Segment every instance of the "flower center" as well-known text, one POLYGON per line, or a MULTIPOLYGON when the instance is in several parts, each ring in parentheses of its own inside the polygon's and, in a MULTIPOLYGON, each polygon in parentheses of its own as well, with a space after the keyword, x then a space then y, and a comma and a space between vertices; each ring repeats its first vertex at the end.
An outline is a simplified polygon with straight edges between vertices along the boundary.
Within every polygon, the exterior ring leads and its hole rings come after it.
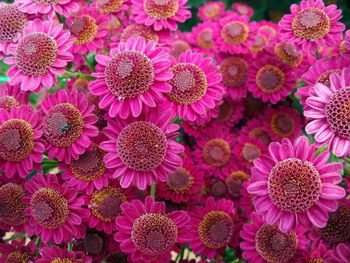
POLYGON ((295 36, 305 39, 309 40, 320 39, 324 38, 325 36, 330 30, 331 25, 329 16, 322 10, 317 8, 310 7, 300 10, 294 18, 292 23, 292 27, 295 36))
POLYGON ((105 165, 103 161, 104 151, 99 148, 95 143, 92 150, 87 150, 84 154, 80 155, 78 160, 73 160, 71 164, 70 163, 70 168, 75 177, 84 182, 89 182, 94 180, 102 176, 106 171, 105 165))
POLYGON ((267 132, 264 129, 260 128, 256 128, 250 131, 252 132, 249 133, 249 137, 252 137, 257 139, 261 141, 266 145, 269 145, 271 143, 271 139, 267 132))
POLYGON ((228 45, 237 45, 242 43, 247 40, 249 32, 249 28, 245 23, 238 21, 232 21, 226 24, 225 24, 221 31, 221 36, 228 45))
POLYGON ((149 90, 153 83, 155 74, 153 65, 150 59, 146 55, 141 52, 132 50, 126 50, 119 53, 110 61, 106 67, 105 72, 105 81, 109 91, 119 99, 128 99, 137 97, 140 94, 142 94, 149 90))
POLYGON ((0 126, 0 157, 7 161, 16 162, 22 161, 27 158, 32 151, 35 143, 33 139, 34 135, 33 129, 29 123, 24 120, 18 119, 11 119, 8 120, 0 126))
POLYGON ((267 224, 263 224, 259 229, 256 234, 256 249, 262 258, 268 262, 287 262, 294 257, 296 253, 298 241, 297 236, 295 232, 281 233, 276 226, 271 226, 267 224))
POLYGON ((302 63, 303 59, 303 54, 300 52, 296 51, 293 45, 294 44, 288 44, 284 42, 279 42, 275 47, 275 53, 283 63, 289 66, 295 67, 300 65, 302 63))
POLYGON ((248 66, 245 60, 239 57, 230 57, 225 59, 221 64, 220 67, 220 71, 222 75, 222 81, 224 85, 230 88, 238 88, 244 86, 248 77, 248 66))
POLYGON ((245 160, 250 163, 254 163, 253 162, 256 158, 260 156, 261 152, 259 148, 255 145, 250 143, 246 143, 242 149, 242 155, 245 160))
POLYGON ((249 11, 248 8, 244 7, 246 6, 239 5, 237 8, 238 13, 242 15, 247 15, 249 11))
POLYGON ((72 259, 66 258, 55 258, 49 263, 79 263, 75 261, 70 260, 72 259))
POLYGON ((83 131, 84 123, 82 116, 80 112, 76 107, 71 104, 67 103, 62 103, 56 105, 49 110, 44 118, 43 125, 44 136, 47 141, 51 144, 57 147, 69 147, 79 138, 83 131))
POLYGON ((140 24, 131 24, 125 28, 120 38, 121 40, 119 41, 124 42, 125 42, 131 37, 142 37, 147 41, 153 40, 156 42, 158 42, 158 34, 150 27, 140 24))
POLYGON ((121 213, 120 205, 128 200, 125 195, 121 189, 114 187, 110 186, 99 190, 97 190, 92 194, 89 206, 94 216, 95 216, 100 220, 106 222, 113 222, 117 216, 119 216, 121 213))
POLYGON ((117 153, 124 164, 131 169, 136 171, 145 172, 153 171, 160 166, 164 159, 166 154, 168 145, 166 137, 163 131, 153 123, 145 121, 137 121, 129 124, 119 133, 117 140, 117 153))
POLYGON ((179 1, 177 0, 145 0, 143 4, 143 6, 144 10, 147 15, 148 16, 157 20, 166 20, 176 15, 176 13, 179 9, 179 1))
POLYGON ((198 229, 199 237, 202 243, 206 246, 210 248, 217 249, 226 246, 230 241, 233 233, 234 225, 233 219, 226 213, 222 211, 211 211, 205 215, 203 219, 200 223, 198 229))
POLYGON ((7 42, 11 42, 17 35, 17 34, 22 32, 27 22, 27 16, 23 13, 18 10, 18 6, 10 4, 5 4, 0 7, 0 43, 7 42))
POLYGON ((166 183, 169 188, 170 189, 175 192, 178 193, 182 194, 187 192, 191 187, 194 182, 194 178, 193 177, 187 169, 183 168, 178 168, 176 172, 168 175, 168 178, 166 183))
POLYGON ((51 5, 55 5, 59 3, 60 3, 61 0, 34 0, 32 1, 42 4, 49 5, 53 4, 51 5))
POLYGON ((170 93, 166 95, 170 100, 177 104, 184 105, 189 105, 194 103, 198 101, 206 94, 207 88, 207 81, 205 73, 199 67, 194 64, 190 63, 180 63, 173 66, 170 70, 174 75, 173 79, 170 80, 170 84, 171 84, 173 88, 170 93))
POLYGON ((77 40, 73 43, 76 45, 80 45, 85 44, 94 40, 96 33, 97 35, 98 27, 94 18, 88 15, 83 15, 82 17, 76 18, 70 26, 69 29, 72 34, 76 39, 77 40))
POLYGON ((217 167, 222 167, 226 165, 228 163, 231 156, 231 149, 227 142, 225 140, 216 138, 211 140, 207 142, 203 149, 202 155, 205 162, 212 166, 217 167))
POLYGON ((234 111, 234 106, 231 102, 231 101, 225 98, 224 97, 223 102, 219 107, 219 112, 218 116, 216 120, 220 123, 224 123, 229 120, 230 120, 234 111))
POLYGON ((330 76, 333 72, 334 73, 340 74, 341 73, 341 69, 331 69, 333 70, 329 70, 320 75, 315 82, 315 84, 317 83, 321 83, 327 86, 330 86, 330 76))
POLYGON ((89 83, 88 80, 82 79, 76 79, 73 84, 72 87, 73 89, 77 89, 78 92, 82 92, 86 93, 87 92, 89 83))
POLYGON ((56 40, 48 34, 40 32, 33 32, 23 37, 19 42, 17 46, 16 57, 17 66, 23 74, 33 77, 44 75, 47 73, 51 65, 56 62, 58 48, 56 40))
POLYGON ((97 233, 93 232, 88 232, 90 233, 87 233, 85 238, 84 241, 84 247, 88 253, 95 254, 95 255, 100 253, 103 249, 104 244, 104 240, 102 236, 97 233))
POLYGON ((327 121, 330 127, 336 134, 338 136, 344 139, 350 139, 350 87, 344 87, 335 92, 332 96, 327 105, 325 110, 326 116, 327 121))
POLYGON ((209 50, 212 48, 214 44, 213 39, 213 33, 212 29, 204 29, 198 34, 197 38, 197 42, 198 46, 202 48, 202 49, 209 50))
POLYGON ((10 253, 9 253, 6 260, 6 263, 28 263, 30 259, 30 257, 27 253, 18 251, 14 251, 10 253))
POLYGON ((313 165, 313 164, 307 161, 302 161, 299 159, 293 158, 289 158, 277 163, 273 168, 270 173, 268 181, 268 194, 272 201, 276 206, 284 211, 297 213, 302 212, 313 206, 318 200, 321 193, 322 185, 319 173, 313 165))
POLYGON ((268 94, 276 93, 277 92, 282 89, 285 83, 285 75, 282 70, 277 67, 270 65, 266 65, 258 70, 256 77, 256 83, 259 88, 264 92, 268 94))
POLYGON ((0 96, 0 108, 3 108, 7 110, 7 111, 11 111, 10 110, 13 106, 18 107, 19 107, 20 104, 18 102, 14 97, 6 95, 2 96, 0 96))
POLYGON ((30 201, 31 212, 33 218, 38 224, 44 228, 49 229, 55 229, 59 227, 65 223, 68 217, 69 213, 68 203, 66 199, 58 192, 54 189, 43 187, 36 191, 33 195, 30 201))
POLYGON ((112 252, 108 254, 105 259, 106 261, 106 263, 128 263, 127 256, 127 255, 121 252, 112 252))
POLYGON ((206 7, 205 7, 203 11, 206 17, 211 18, 212 18, 218 15, 220 11, 220 7, 219 5, 215 3, 211 3, 211 4, 206 7))
POLYGON ((288 137, 292 135, 295 129, 295 123, 294 121, 289 114, 282 112, 278 112, 274 114, 273 114, 270 125, 273 132, 279 136, 283 138, 288 137))
POLYGON ((178 230, 176 225, 171 219, 166 216, 159 213, 146 213, 135 220, 132 227, 131 238, 133 243, 138 250, 145 254, 153 256, 158 256, 171 251, 174 246, 178 236, 178 230))
POLYGON ((320 236, 322 236, 325 241, 332 243, 337 243, 346 242, 350 237, 350 208, 342 203, 339 203, 338 209, 334 212, 329 214, 329 219, 325 228, 317 228, 316 231, 320 236))
POLYGON ((238 198, 242 195, 240 194, 242 187, 242 183, 248 179, 249 179, 250 175, 242 171, 234 171, 236 172, 232 172, 228 177, 226 177, 225 181, 227 188, 228 191, 231 196, 235 198, 238 198))
POLYGON ((214 197, 218 198, 222 198, 227 192, 227 188, 226 184, 222 181, 221 180, 217 180, 217 181, 213 183, 211 189, 211 193, 214 197))
POLYGON ((1 222, 11 226, 15 226, 20 225, 26 222, 27 218, 24 211, 26 207, 22 200, 25 195, 23 188, 20 185, 12 183, 8 183, 0 187, 0 218, 1 222))
POLYGON ((97 9, 103 14, 108 14, 111 12, 116 11, 123 5, 124 1, 125 0, 97 0, 96 5, 97 9))

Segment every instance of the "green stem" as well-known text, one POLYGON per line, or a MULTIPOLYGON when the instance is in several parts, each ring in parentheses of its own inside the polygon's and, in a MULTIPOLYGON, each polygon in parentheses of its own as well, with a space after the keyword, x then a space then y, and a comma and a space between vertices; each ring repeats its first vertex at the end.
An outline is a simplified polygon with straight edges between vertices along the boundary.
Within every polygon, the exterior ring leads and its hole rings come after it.
POLYGON ((156 184, 154 181, 151 186, 150 195, 155 201, 155 196, 156 184))
POLYGON ((92 76, 86 74, 73 72, 67 71, 65 74, 57 76, 60 78, 76 78, 90 80, 95 80, 96 78, 92 76))
POLYGON ((63 21, 61 16, 57 13, 56 14, 57 18, 60 24, 64 24, 64 21, 63 21))
POLYGON ((68 245, 68 251, 72 251, 73 247, 73 242, 69 242, 71 243, 68 243, 67 247, 68 245))
POLYGON ((95 68, 93 64, 91 62, 86 56, 87 55, 82 55, 88 66, 92 72, 95 72, 95 68))
POLYGON ((344 161, 350 164, 350 158, 346 157, 345 156, 344 161))
POLYGON ((8 242, 14 240, 18 238, 25 237, 26 235, 26 233, 20 233, 16 235, 14 235, 11 237, 4 240, 6 242, 8 242))
POLYGON ((41 238, 42 237, 38 236, 35 243, 36 245, 36 249, 35 256, 38 256, 39 254, 39 249, 41 242, 41 238))

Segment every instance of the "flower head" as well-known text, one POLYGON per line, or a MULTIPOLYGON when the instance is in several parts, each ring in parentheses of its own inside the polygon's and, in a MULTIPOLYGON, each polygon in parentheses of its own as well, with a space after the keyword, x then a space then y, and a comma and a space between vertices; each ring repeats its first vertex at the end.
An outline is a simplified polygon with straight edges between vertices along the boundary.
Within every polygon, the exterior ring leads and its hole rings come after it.
POLYGON ((47 14, 50 18, 54 17, 56 12, 61 15, 68 17, 73 13, 79 10, 79 6, 77 2, 73 0, 15 0, 15 4, 18 4, 21 11, 30 14, 35 14, 33 15, 42 14, 47 14))

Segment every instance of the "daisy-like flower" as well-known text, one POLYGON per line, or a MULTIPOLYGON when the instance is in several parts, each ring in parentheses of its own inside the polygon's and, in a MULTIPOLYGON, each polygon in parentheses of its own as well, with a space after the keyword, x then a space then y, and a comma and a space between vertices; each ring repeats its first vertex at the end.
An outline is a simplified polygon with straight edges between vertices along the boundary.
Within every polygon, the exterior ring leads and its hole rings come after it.
POLYGON ((0 169, 4 171, 6 177, 11 178, 18 174, 22 178, 26 178, 28 174, 32 172, 34 164, 41 164, 43 157, 42 155, 45 149, 44 142, 41 138, 43 134, 41 129, 42 125, 41 116, 29 106, 22 106, 18 108, 12 107, 9 112, 1 107, 0 112, 0 169))
POLYGON ((256 118, 248 121, 246 125, 242 127, 241 132, 242 136, 246 136, 257 139, 264 143, 265 146, 269 145, 272 141, 272 140, 269 134, 268 129, 265 124, 265 120, 256 118))
POLYGON ((256 27, 252 26, 249 22, 249 18, 245 16, 239 16, 235 14, 223 18, 218 21, 218 27, 216 31, 214 36, 216 47, 219 50, 223 52, 227 52, 231 54, 245 54, 249 52, 249 48, 252 44, 254 40, 254 35, 256 27))
POLYGON ((102 14, 104 15, 109 14, 115 16, 119 18, 123 16, 124 12, 128 10, 130 8, 129 4, 129 0, 94 0, 92 4, 96 9, 98 11, 102 14))
POLYGON ((11 51, 11 57, 5 58, 4 62, 13 66, 9 69, 7 74, 10 78, 10 84, 15 85, 20 84, 21 89, 24 91, 28 91, 39 92, 42 87, 48 88, 48 89, 57 84, 56 76, 65 73, 64 67, 66 66, 68 62, 73 60, 73 56, 68 51, 75 39, 70 39, 70 34, 67 30, 62 30, 63 26, 62 23, 55 27, 52 21, 45 21, 43 22, 37 19, 28 23, 27 27, 23 30, 23 34, 17 44, 15 49, 11 51))
POLYGON ((171 258, 170 252, 174 251, 179 253, 178 244, 191 241, 190 224, 189 226, 190 218, 185 211, 176 211, 169 213, 165 212, 165 202, 155 202, 152 198, 148 196, 144 203, 139 200, 134 200, 130 202, 122 204, 123 215, 116 218, 116 223, 118 231, 114 236, 115 240, 120 243, 120 247, 123 252, 129 254, 129 258, 131 262, 150 262, 155 263, 168 262, 171 258))
POLYGON ((243 251, 242 257, 250 261, 258 263, 271 262, 291 263, 296 261, 298 257, 308 246, 308 239, 303 235, 306 230, 302 227, 298 227, 294 230, 289 231, 284 233, 279 230, 277 226, 266 223, 262 217, 254 213, 251 216, 252 223, 247 223, 243 225, 243 229, 240 233, 240 235, 243 240, 240 244, 240 246, 243 251))
POLYGON ((21 34, 27 23, 28 19, 25 13, 21 12, 18 8, 18 6, 14 4, 9 4, 2 2, 0 5, 0 52, 7 54, 9 53, 9 49, 13 43, 17 42, 20 34, 21 34))
POLYGON ((227 126, 229 128, 234 127, 243 117, 244 106, 242 102, 243 101, 237 101, 233 100, 229 97, 225 97, 224 96, 223 101, 220 105, 217 106, 218 110, 218 112, 217 116, 213 116, 212 122, 227 126))
POLYGON ((104 44, 104 40, 109 36, 109 32, 106 28, 109 22, 108 17, 98 14, 94 9, 90 8, 84 8, 77 13, 71 16, 67 21, 67 27, 72 35, 75 39, 74 43, 71 49, 72 53, 78 53, 83 55, 91 52, 95 52, 102 49, 104 44))
POLYGON ((27 92, 22 92, 19 85, 12 86, 7 83, 6 83, 1 87, 0 88, 0 108, 5 108, 8 112, 13 106, 18 107, 21 105, 25 105, 29 103, 28 98, 29 93, 27 92))
POLYGON ((348 51, 346 52, 350 52, 350 30, 347 30, 345 36, 345 41, 344 48, 348 51))
POLYGON ((177 22, 183 23, 184 22, 191 17, 191 12, 187 10, 190 6, 185 6, 188 0, 132 0, 133 7, 132 12, 132 19, 134 20, 139 24, 143 24, 147 26, 152 26, 157 31, 164 29, 168 29, 174 31, 176 31, 178 27, 177 22))
POLYGON ((211 197, 206 200, 204 207, 200 206, 196 206, 190 214, 191 218, 192 232, 193 237, 190 246, 195 254, 200 254, 202 258, 214 259, 225 251, 227 245, 232 245, 235 241, 235 233, 238 231, 235 229, 236 213, 233 201, 223 199, 216 201, 211 197))
POLYGON ((336 246, 333 250, 331 255, 330 255, 332 263, 345 263, 349 262, 350 254, 350 243, 348 242, 346 243, 341 243, 336 246))
POLYGON ((247 90, 245 86, 247 82, 248 78, 248 74, 249 64, 250 60, 248 56, 238 55, 234 56, 227 56, 223 59, 219 59, 219 69, 222 76, 222 84, 226 87, 227 93, 233 100, 238 100, 247 96, 247 90))
POLYGON ((345 190, 335 184, 341 182, 342 178, 339 173, 342 169, 342 164, 338 163, 326 163, 330 155, 329 151, 324 151, 315 158, 315 145, 309 145, 307 137, 301 136, 293 143, 288 139, 283 139, 281 143, 275 142, 271 143, 269 147, 269 155, 261 156, 254 161, 254 166, 251 171, 252 171, 253 182, 248 186, 248 192, 254 195, 253 199, 257 213, 264 215, 268 224, 272 225, 276 224, 281 231, 285 233, 296 228, 297 225, 302 225, 308 227, 312 225, 319 228, 325 227, 329 217, 328 213, 336 211, 338 204, 338 200, 342 199, 345 195, 345 190))
POLYGON ((159 180, 163 182, 167 181, 167 175, 176 171, 182 164, 182 160, 179 155, 184 151, 184 147, 173 140, 178 134, 179 125, 170 123, 173 116, 172 112, 168 111, 159 112, 157 111, 148 111, 137 119, 119 120, 109 120, 107 129, 103 130, 109 141, 101 142, 101 148, 108 153, 103 157, 107 168, 114 170, 114 178, 120 177, 120 183, 123 188, 128 188, 131 184, 135 184, 139 189, 143 190, 149 185, 159 180))
POLYGON ((234 136, 229 130, 228 128, 222 125, 214 125, 207 129, 206 133, 197 138, 197 145, 195 146, 195 150, 193 154, 196 162, 198 162, 198 165, 208 173, 218 178, 223 179, 230 173, 230 168, 234 161, 234 157, 233 152, 235 143, 234 136))
POLYGON ((330 257, 332 254, 332 250, 328 249, 328 245, 325 243, 321 241, 321 242, 314 243, 316 242, 312 242, 311 248, 309 250, 305 250, 303 253, 303 258, 306 262, 311 263, 316 262, 328 262, 330 261, 330 257))
POLYGON ((266 130, 268 131, 270 138, 274 141, 279 141, 283 138, 287 138, 293 140, 300 136, 302 132, 303 126, 302 120, 298 112, 294 108, 283 106, 279 106, 276 108, 267 108, 266 113, 266 117, 264 122, 266 130))
POLYGON ((146 43, 145 38, 130 38, 125 42, 119 43, 118 48, 112 50, 110 56, 98 55, 96 57, 98 64, 96 68, 98 72, 91 74, 97 78, 97 80, 90 82, 90 87, 91 93, 101 97, 100 108, 109 110, 108 112, 111 117, 118 117, 125 119, 131 115, 138 118, 142 111, 150 107, 156 107, 156 105, 164 100, 162 93, 170 92, 172 85, 165 83, 172 78, 173 74, 168 71, 170 65, 168 55, 164 49, 156 48, 154 40, 146 43))
POLYGON ((225 178, 225 182, 227 189, 228 192, 233 199, 236 200, 242 197, 241 191, 242 191, 242 184, 250 178, 250 174, 249 174, 243 169, 233 168, 231 173, 225 178))
POLYGON ((50 18, 54 17, 56 12, 59 14, 65 16, 63 17, 68 17, 73 13, 79 10, 79 6, 77 2, 78 1, 70 0, 15 0, 15 4, 18 4, 21 11, 30 14, 47 14, 50 18))
POLYGON ((158 32, 153 29, 152 27, 148 27, 142 24, 129 24, 123 31, 120 36, 120 41, 123 42, 127 42, 128 39, 132 37, 135 38, 139 37, 143 37, 146 41, 147 42, 152 40, 156 43, 158 44, 160 37, 163 33, 162 31, 158 32))
POLYGON ((211 22, 205 22, 200 24, 199 24, 195 27, 192 28, 192 32, 189 36, 189 40, 191 44, 195 45, 194 51, 209 55, 211 56, 214 55, 214 49, 213 49, 215 44, 214 41, 214 33, 216 29, 215 23, 211 22))
POLYGON ((197 197, 204 183, 204 172, 194 165, 191 158, 185 157, 183 161, 183 166, 177 169, 174 173, 168 174, 166 182, 162 182, 157 184, 157 196, 158 196, 167 200, 170 200, 175 203, 188 203, 197 197))
POLYGON ((124 189, 121 188, 118 182, 114 181, 110 181, 109 185, 100 189, 96 190, 86 199, 86 203, 91 213, 88 222, 88 226, 104 232, 110 234, 116 230, 115 219, 122 214, 121 209, 121 205, 126 202, 130 201, 135 198, 132 188, 124 189))
MULTIPOLYGON (((258 53, 258 52, 262 51, 267 47, 269 46, 270 42, 270 34, 262 30, 255 30, 256 32, 256 34, 254 34, 254 39, 249 49, 253 54, 255 57, 258 53)), ((251 25, 258 29, 259 28, 257 23, 256 22, 252 22, 251 25)))
POLYGON ((306 64, 306 66, 303 71, 304 72, 305 72, 308 66, 305 62, 304 59, 305 54, 303 51, 299 51, 295 49, 294 45, 291 43, 287 43, 283 41, 276 43, 274 47, 274 52, 281 61, 288 66, 295 68, 299 66, 304 62, 304 64, 306 64))
POLYGON ((79 155, 77 160, 72 159, 69 164, 61 163, 59 169, 65 173, 61 174, 63 179, 68 181, 68 186, 75 187, 80 192, 88 194, 92 194, 94 189, 101 189, 109 185, 109 179, 112 179, 113 172, 107 169, 103 161, 103 158, 106 153, 96 144, 92 143, 90 147, 83 154, 79 155))
POLYGON ((32 180, 25 183, 25 189, 29 194, 24 199, 25 204, 30 206, 25 209, 26 215, 30 217, 28 222, 25 225, 25 230, 30 232, 34 231, 35 235, 40 236, 44 242, 54 241, 56 244, 72 242, 73 237, 82 239, 85 235, 85 225, 83 224, 87 219, 89 215, 89 211, 83 207, 84 201, 83 197, 78 197, 78 194, 75 189, 68 186, 67 182, 62 183, 56 175, 49 174, 44 177, 42 174, 38 174, 30 179, 32 180))
POLYGON ((68 92, 64 90, 60 90, 56 93, 48 96, 46 100, 42 101, 41 106, 44 114, 43 127, 43 136, 48 144, 46 148, 50 159, 56 158, 60 161, 65 161, 68 165, 72 159, 77 160, 81 154, 83 154, 93 141, 90 140, 98 135, 98 129, 94 125, 97 121, 97 117, 92 114, 94 106, 89 104, 83 93, 79 93, 75 90, 68 92))
POLYGON ((87 256, 86 256, 81 252, 68 251, 66 248, 61 248, 57 246, 52 246, 48 247, 45 247, 39 250, 39 256, 35 261, 35 263, 91 263, 92 261, 91 257, 87 256))
POLYGON ((215 64, 212 64, 213 60, 208 57, 204 58, 200 53, 193 53, 190 49, 180 55, 177 61, 172 57, 172 64, 170 71, 173 75, 172 79, 168 81, 172 88, 170 92, 166 94, 166 101, 160 106, 163 108, 169 108, 181 118, 187 120, 193 121, 201 117, 205 117, 208 110, 214 108, 222 98, 224 90, 220 84, 222 78, 215 64))
POLYGON ((305 129, 308 134, 314 135, 316 142, 323 145, 328 144, 330 149, 336 156, 341 157, 348 156, 350 151, 350 125, 349 112, 347 105, 350 101, 350 80, 349 76, 350 72, 350 68, 346 68, 342 70, 341 74, 333 73, 330 77, 330 84, 329 86, 319 83, 309 90, 309 95, 310 94, 306 101, 308 108, 304 110, 304 115, 311 120, 306 126, 305 129))
POLYGON ((254 14, 254 10, 249 6, 245 4, 239 3, 233 3, 232 6, 233 11, 234 11, 240 15, 244 16, 248 16, 246 17, 251 18, 254 14))
POLYGON ((285 65, 281 62, 274 56, 271 55, 264 52, 259 57, 259 59, 253 61, 249 73, 247 86, 248 90, 252 93, 255 98, 259 98, 264 102, 269 102, 275 104, 286 97, 290 93, 291 93, 296 81, 291 68, 285 65))
POLYGON ((17 240, 13 240, 10 244, 5 242, 0 244, 0 252, 1 254, 0 263, 9 263, 13 262, 14 263, 18 262, 23 263, 28 263, 33 262, 33 261, 35 257, 36 247, 35 243, 31 240, 26 246, 25 244, 25 240, 23 240, 19 242, 17 240))
POLYGON ((342 17, 342 12, 336 5, 332 5, 325 7, 323 0, 302 0, 300 5, 292 4, 290 8, 291 14, 284 15, 279 24, 279 34, 283 40, 289 43, 293 43, 298 50, 303 50, 307 52, 314 51, 319 47, 326 47, 336 45, 338 45, 342 39, 342 33, 345 29, 345 25, 339 21, 342 17))
POLYGON ((260 156, 261 154, 265 154, 267 149, 265 145, 259 140, 255 138, 243 136, 240 136, 234 148, 233 154, 240 165, 250 169, 253 165, 254 160, 260 156))
POLYGON ((169 54, 177 59, 178 59, 180 55, 186 51, 191 49, 191 47, 187 40, 186 41, 182 39, 175 39, 171 44, 171 49, 169 53, 169 54))
POLYGON ((259 31, 263 31, 269 34, 271 38, 272 38, 277 35, 279 29, 278 25, 274 23, 271 21, 262 20, 262 21, 257 22, 259 27, 259 31))
POLYGON ((214 21, 220 19, 224 15, 226 6, 223 2, 219 1, 212 1, 214 2, 209 2, 201 6, 198 10, 198 17, 203 21, 214 21))

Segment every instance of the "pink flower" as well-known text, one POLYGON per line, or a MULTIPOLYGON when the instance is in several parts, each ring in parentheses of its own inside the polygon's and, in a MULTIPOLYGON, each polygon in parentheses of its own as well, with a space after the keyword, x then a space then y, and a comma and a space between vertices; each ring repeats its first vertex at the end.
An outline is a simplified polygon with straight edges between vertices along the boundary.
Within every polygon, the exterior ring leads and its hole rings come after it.
POLYGON ((6 83, 1 87, 0 88, 0 108, 5 108, 8 112, 13 106, 18 107, 21 105, 25 105, 28 104, 28 98, 29 92, 25 92, 21 91, 20 86, 21 85, 18 85, 12 86, 7 83, 6 83))
POLYGON ((170 64, 168 55, 163 49, 155 47, 155 41, 146 42, 144 38, 129 38, 126 43, 120 42, 118 48, 112 50, 109 56, 101 55, 97 55, 96 59, 99 64, 97 66, 97 73, 91 74, 98 78, 94 81, 90 82, 90 87, 91 93, 101 97, 100 108, 107 109, 110 116, 125 119, 131 115, 134 117, 138 117, 144 109, 156 107, 160 102, 164 101, 163 93, 170 92, 171 86, 165 82, 172 78, 173 74, 168 71, 170 64))
POLYGON ((56 11, 59 14, 65 16, 63 17, 68 17, 73 13, 79 10, 79 6, 77 2, 78 1, 70 0, 48 0, 44 1, 30 0, 15 0, 15 4, 18 4, 21 11, 30 14, 48 14, 48 16, 52 19, 55 15, 56 11))
POLYGON ((350 243, 346 242, 348 243, 341 243, 336 246, 333 250, 331 256, 331 262, 334 263, 345 263, 349 262, 350 254, 350 243))
POLYGON ((238 124, 243 117, 245 108, 242 100, 234 100, 229 97, 224 97, 222 103, 221 103, 213 109, 218 111, 217 116, 214 116, 208 124, 208 126, 214 125, 217 124, 226 126, 229 128, 233 127, 238 124))
POLYGON ((29 193, 24 199, 25 204, 29 206, 25 209, 26 215, 30 217, 29 220, 24 227, 27 233, 35 232, 35 235, 41 236, 43 242, 54 241, 56 244, 72 242, 73 237, 82 238, 85 236, 85 225, 83 224, 87 219, 89 215, 89 211, 85 208, 83 208, 84 201, 83 197, 78 197, 78 193, 66 183, 62 183, 56 175, 49 174, 44 177, 42 174, 38 174, 30 179, 32 180, 25 183, 25 190, 29 193))
POLYGON ((30 106, 22 106, 18 108, 12 107, 9 112, 2 108, 0 110, 0 169, 4 171, 6 177, 11 178, 17 175, 22 178, 26 178, 28 174, 33 171, 33 166, 41 164, 43 158, 43 154, 45 149, 44 142, 41 138, 43 134, 41 116, 36 112, 34 112, 30 106))
POLYGON ((215 46, 214 37, 214 32, 216 29, 216 24, 212 22, 205 22, 203 23, 198 25, 192 28, 192 32, 189 36, 189 42, 194 45, 195 45, 194 51, 198 52, 212 56, 214 55, 214 44, 215 46))
POLYGON ((289 43, 293 43, 298 50, 303 50, 307 52, 312 51, 316 51, 317 47, 327 47, 339 44, 342 39, 342 33, 345 29, 345 25, 339 21, 342 17, 342 12, 336 5, 332 5, 325 7, 322 0, 306 0, 301 1, 300 5, 292 4, 290 8, 291 14, 284 15, 279 24, 279 33, 283 40, 289 43))
POLYGON ((283 233, 293 230, 299 225, 310 227, 310 225, 321 228, 326 226, 327 221, 329 217, 328 213, 336 210, 338 205, 338 200, 342 199, 345 195, 345 190, 336 184, 341 182, 342 178, 339 173, 342 169, 342 164, 338 163, 326 163, 330 155, 329 151, 324 151, 315 158, 315 145, 309 145, 307 137, 301 136, 293 143, 288 139, 283 139, 281 143, 275 142, 271 143, 269 147, 269 155, 259 157, 254 162, 254 167, 251 169, 253 181, 248 187, 248 192, 254 195, 253 199, 257 213, 265 216, 268 224, 272 225, 276 224, 283 233))
POLYGON ((240 136, 236 145, 235 145, 233 153, 237 161, 241 167, 245 167, 249 169, 252 167, 254 160, 260 156, 261 154, 265 154, 267 150, 265 145, 259 140, 258 139, 244 136, 240 136))
POLYGON ((102 14, 106 15, 107 14, 118 17, 118 18, 123 17, 124 13, 125 12, 129 10, 130 6, 129 0, 94 0, 92 4, 91 5, 98 11, 102 14))
POLYGON ((233 11, 234 11, 240 15, 244 16, 248 16, 246 17, 251 18, 254 14, 254 9, 249 6, 245 4, 239 3, 233 3, 232 6, 233 11))
POLYGON ((220 19, 224 15, 226 6, 225 4, 219 1, 212 1, 214 2, 209 2, 199 7, 198 12, 198 17, 203 21, 214 21, 220 19))
POLYGON ((193 121, 201 117, 205 117, 208 110, 214 108, 222 98, 224 90, 220 84, 222 78, 216 66, 212 64, 212 58, 205 58, 199 53, 194 53, 189 50, 180 55, 177 61, 172 57, 172 66, 169 71, 172 72, 173 76, 169 83, 172 87, 171 91, 166 94, 166 100, 161 107, 162 109, 169 108, 181 118, 187 120, 193 121))
POLYGON ((350 143, 348 117, 348 112, 347 104, 349 103, 350 81, 349 75, 350 73, 350 68, 346 68, 342 70, 341 74, 333 73, 330 77, 330 84, 329 86, 319 83, 309 90, 309 96, 306 101, 308 108, 305 108, 304 115, 311 120, 306 126, 305 129, 308 134, 314 135, 316 142, 322 145, 328 144, 331 151, 338 157, 344 157, 349 155, 350 149, 350 143))
POLYGON ((103 157, 107 168, 114 171, 114 178, 120 177, 120 183, 123 188, 126 188, 135 183, 138 189, 143 190, 154 182, 167 180, 167 175, 176 171, 176 169, 182 165, 182 161, 179 155, 184 150, 183 146, 173 140, 179 134, 175 132, 180 128, 177 124, 169 123, 173 117, 171 111, 166 111, 160 112, 151 110, 141 115, 138 119, 132 118, 125 120, 118 119, 108 121, 108 127, 103 131, 108 138, 107 141, 101 143, 101 148, 108 153, 103 157))
POLYGON ((86 256, 81 252, 79 252, 69 251, 64 248, 60 248, 59 246, 53 246, 49 247, 45 247, 39 250, 40 254, 40 255, 35 261, 35 263, 44 263, 61 262, 65 262, 84 263, 91 263, 92 261, 91 257, 87 256, 86 256))
POLYGON ((57 84, 57 80, 55 76, 65 73, 64 67, 68 64, 67 63, 73 60, 73 56, 68 51, 74 40, 70 38, 70 34, 67 30, 62 30, 63 26, 62 23, 55 27, 52 21, 45 21, 43 22, 37 19, 28 23, 27 27, 23 30, 23 34, 16 45, 16 49, 11 51, 11 55, 13 56, 5 58, 4 62, 13 66, 9 69, 7 73, 10 78, 10 84, 15 85, 20 84, 21 89, 24 91, 32 91, 38 93, 43 86, 48 89, 57 84))
POLYGON ((164 29, 169 29, 173 31, 176 31, 178 27, 177 22, 183 23, 191 17, 191 12, 186 9, 191 8, 185 5, 188 0, 132 0, 133 7, 132 11, 132 15, 131 19, 135 20, 139 24, 143 24, 147 26, 152 26, 157 31, 164 29))
POLYGON ((264 119, 254 118, 256 119, 252 119, 247 122, 246 126, 243 126, 241 130, 241 134, 244 136, 249 136, 247 137, 255 138, 259 140, 267 146, 272 142, 272 140, 269 134, 268 129, 265 124, 265 123, 264 119))
POLYGON ((21 262, 34 262, 32 261, 35 257, 36 247, 35 243, 31 240, 26 246, 25 244, 25 240, 23 240, 19 242, 17 240, 13 240, 10 244, 5 242, 0 244, 0 252, 1 254, 0 263, 21 262))
POLYGON ((188 215, 185 211, 176 211, 169 213, 165 212, 165 202, 154 202, 152 198, 148 196, 144 203, 139 200, 134 200, 130 202, 122 204, 123 215, 116 218, 116 223, 118 231, 114 236, 115 240, 120 243, 120 247, 123 252, 129 254, 129 262, 150 262, 155 263, 168 262, 171 258, 170 252, 175 251, 179 254, 178 244, 191 241, 190 227, 189 225, 190 219, 188 215))

